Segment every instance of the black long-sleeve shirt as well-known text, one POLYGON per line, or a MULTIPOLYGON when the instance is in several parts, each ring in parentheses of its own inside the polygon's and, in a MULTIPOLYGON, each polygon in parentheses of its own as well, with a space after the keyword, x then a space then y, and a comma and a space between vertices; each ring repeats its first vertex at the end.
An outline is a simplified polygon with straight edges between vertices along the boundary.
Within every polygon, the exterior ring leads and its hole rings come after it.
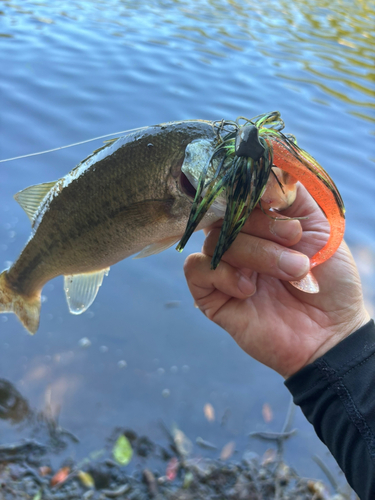
POLYGON ((300 406, 306 417, 314 427, 317 434, 330 450, 344 473, 348 481, 361 500, 375 500, 375 329, 374 320, 371 321, 345 339, 313 363, 305 367, 285 381, 286 386, 292 394, 295 404, 300 406))

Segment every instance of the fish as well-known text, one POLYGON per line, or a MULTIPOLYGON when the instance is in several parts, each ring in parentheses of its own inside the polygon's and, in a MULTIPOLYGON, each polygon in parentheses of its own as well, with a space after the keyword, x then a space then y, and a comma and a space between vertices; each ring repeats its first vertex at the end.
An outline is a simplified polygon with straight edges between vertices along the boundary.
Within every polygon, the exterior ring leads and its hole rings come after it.
MULTIPOLYGON (((120 138, 108 142, 80 163, 64 177, 59 180, 28 187, 14 196, 31 220, 32 232, 28 242, 18 258, 9 268, 0 274, 0 313, 15 313, 25 328, 32 334, 38 330, 41 305, 41 290, 47 282, 60 275, 64 275, 64 288, 69 309, 72 314, 80 314, 87 310, 93 302, 104 279, 112 265, 134 254, 141 258, 158 253, 177 243, 184 232, 195 193, 195 188, 181 170, 184 163, 189 164, 189 155, 194 149, 190 144, 198 140, 207 143, 206 156, 211 151, 217 138, 213 122, 201 120, 189 120, 152 126, 120 138)), ((209 210, 196 230, 207 227, 223 216, 223 210, 209 210)), ((202 151, 200 156, 191 155, 199 171, 202 167, 202 151)))
MULTIPOLYGON (((189 216, 194 190, 181 172, 186 146, 196 139, 216 140, 216 134, 211 122, 202 120, 190 120, 152 126, 111 141, 81 162, 70 172, 59 180, 29 187, 14 196, 31 220, 32 233, 21 254, 11 267, 0 274, 0 313, 15 313, 25 328, 33 335, 38 329, 41 304, 41 292, 44 285, 50 280, 60 275, 64 275, 64 287, 70 313, 80 314, 88 309, 94 300, 103 281, 111 266, 129 256, 138 253, 138 257, 145 257, 162 251, 176 243, 182 235, 189 216)), ((213 212, 208 212, 200 225, 200 230, 219 219, 213 212)))
MULTIPOLYGON (((122 137, 111 140, 91 154, 61 179, 29 187, 16 194, 15 198, 30 218, 32 229, 31 236, 17 260, 0 274, 0 313, 15 313, 28 332, 34 334, 39 328, 42 288, 47 282, 60 275, 64 275, 64 289, 70 313, 78 315, 87 310, 95 299, 101 285, 111 266, 135 253, 137 258, 143 258, 160 252, 179 242, 178 250, 189 223, 199 187, 200 175, 204 171, 213 182, 219 181, 217 161, 212 159, 218 143, 222 144, 224 131, 215 122, 204 120, 185 120, 146 127, 122 137)), ((257 179, 261 178, 251 210, 259 201, 272 210, 281 210, 288 207, 295 199, 298 179, 304 184, 325 212, 333 230, 329 241, 318 256, 313 258, 312 267, 327 259, 338 242, 339 234, 336 229, 337 211, 334 206, 341 198, 328 175, 305 151, 302 155, 296 144, 274 132, 280 129, 280 121, 271 114, 259 116, 259 134, 267 148, 267 175, 261 177, 254 171, 257 179), (318 190, 323 184, 327 187, 322 196, 318 190), (267 124, 276 130, 264 128, 267 124)), ((194 230, 204 229, 225 216, 230 200, 224 183, 199 220, 195 222, 194 230)), ((202 198, 207 194, 203 185, 202 198)), ((265 164, 261 158, 259 165, 265 164)))

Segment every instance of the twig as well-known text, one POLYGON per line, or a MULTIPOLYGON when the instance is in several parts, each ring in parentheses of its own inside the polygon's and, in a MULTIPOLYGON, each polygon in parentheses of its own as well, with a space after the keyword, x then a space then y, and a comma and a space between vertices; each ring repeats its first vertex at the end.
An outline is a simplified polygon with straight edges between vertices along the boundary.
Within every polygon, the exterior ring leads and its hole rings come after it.
POLYGON ((115 490, 102 489, 101 492, 101 493, 110 498, 115 498, 120 496, 127 492, 130 488, 130 486, 129 484, 125 484, 115 490))
POLYGON ((341 488, 336 479, 333 475, 332 473, 327 466, 318 455, 314 455, 312 458, 314 461, 320 468, 326 476, 331 485, 335 491, 337 493, 338 493, 349 500, 350 500, 350 495, 348 496, 341 488))
POLYGON ((283 441, 294 435, 297 431, 297 429, 293 429, 292 431, 286 432, 276 432, 258 431, 252 432, 248 435, 251 437, 257 438, 266 441, 275 441, 278 443, 279 441, 283 441))
POLYGON ((281 432, 284 433, 289 431, 293 422, 295 414, 296 406, 293 401, 293 397, 292 399, 291 397, 285 421, 281 432))

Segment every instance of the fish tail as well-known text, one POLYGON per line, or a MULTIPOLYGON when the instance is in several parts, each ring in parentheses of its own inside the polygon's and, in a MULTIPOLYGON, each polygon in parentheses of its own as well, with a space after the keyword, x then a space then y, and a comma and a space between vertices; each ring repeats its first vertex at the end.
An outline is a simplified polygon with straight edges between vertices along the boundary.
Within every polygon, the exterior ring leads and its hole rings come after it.
POLYGON ((41 304, 40 292, 32 296, 25 296, 20 294, 10 286, 7 275, 8 271, 3 271, 0 275, 0 313, 12 313, 16 314, 18 318, 26 329, 33 335, 38 329, 41 304))

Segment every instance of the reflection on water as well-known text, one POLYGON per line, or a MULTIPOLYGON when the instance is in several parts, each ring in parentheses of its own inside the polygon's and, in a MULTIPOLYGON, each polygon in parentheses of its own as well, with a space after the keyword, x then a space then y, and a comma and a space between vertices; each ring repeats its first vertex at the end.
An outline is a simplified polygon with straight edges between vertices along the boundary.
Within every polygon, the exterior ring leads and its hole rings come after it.
MULTIPOLYGON (((0 128, 0 159, 48 149, 128 128, 188 118, 233 119, 279 109, 286 121, 286 132, 295 133, 301 146, 312 154, 329 171, 341 191, 347 208, 347 239, 359 263, 369 310, 374 307, 374 264, 375 246, 373 204, 375 189, 374 160, 374 36, 375 8, 373 2, 335 0, 241 2, 233 0, 190 1, 154 0, 147 2, 85 0, 44 2, 26 0, 0 1, 0 128)), ((0 315, 0 375, 18 389, 6 388, 0 400, 0 413, 13 416, 0 422, 0 437, 15 438, 20 429, 8 423, 20 419, 29 406, 39 412, 48 409, 51 422, 59 415, 61 424, 81 437, 78 455, 83 456, 100 445, 115 425, 125 425, 158 440, 157 419, 176 423, 194 440, 197 435, 221 448, 232 440, 240 451, 247 446, 249 431, 281 428, 289 397, 280 377, 243 354, 226 334, 195 310, 183 278, 183 257, 172 250, 138 262, 128 259, 113 268, 90 311, 80 317, 69 316, 65 302, 61 278, 47 284, 43 291, 45 298, 40 329, 35 337, 26 336, 14 315, 0 315), (208 424, 202 409, 209 403, 214 408, 218 421, 208 424), (266 402, 272 408, 274 419, 269 424, 262 420, 262 407, 266 402), (17 390, 28 400, 21 403, 17 390), (218 424, 227 415, 225 426, 218 424)), ((13 199, 13 194, 29 185, 59 179, 101 143, 7 163, 0 163, 0 270, 17 257, 30 234, 29 221, 13 199)), ((326 453, 300 412, 295 417, 300 436, 288 443, 286 458, 301 474, 323 476, 311 461, 312 453, 326 453)), ((199 251, 204 237, 197 233, 185 251, 199 251)))
POLYGON ((0 379, 0 419, 8 420, 12 423, 18 423, 25 419, 29 415, 30 411, 29 406, 26 399, 22 397, 22 396, 10 382, 4 379, 0 379))
MULTIPOLYGON (((320 101, 329 106, 329 97, 335 97, 358 109, 350 109, 351 113, 374 122, 374 74, 375 37, 373 27, 375 23, 375 3, 362 0, 348 0, 324 1, 308 0, 291 3, 287 1, 271 0, 259 3, 254 1, 242 2, 233 0, 226 2, 221 0, 180 2, 176 1, 155 1, 142 6, 135 2, 118 1, 109 9, 106 1, 79 1, 66 12, 64 2, 54 2, 51 6, 32 2, 12 3, 5 2, 5 24, 2 28, 2 37, 17 37, 14 31, 31 24, 36 32, 43 31, 44 25, 63 25, 67 22, 97 24, 104 26, 112 36, 123 38, 123 44, 134 45, 134 40, 128 40, 129 33, 138 34, 143 42, 159 43, 173 46, 178 39, 184 40, 199 53, 223 58, 231 57, 233 51, 248 52, 248 41, 254 42, 257 51, 276 68, 276 76, 295 82, 303 82, 318 86, 327 96, 327 100, 320 101), (22 17, 27 16, 29 23, 22 17), (134 19, 134 25, 129 24, 134 19)), ((259 59, 259 54, 248 54, 250 63, 252 58, 259 59)), ((201 61, 210 64, 210 58, 201 57, 201 61)))
MULTIPOLYGON (((49 450, 55 454, 65 449, 69 443, 79 443, 75 435, 61 427, 58 422, 58 413, 54 411, 49 401, 46 401, 45 407, 40 411, 36 411, 30 408, 28 401, 15 387, 12 383, 4 379, 0 379, 0 419, 5 420, 14 425, 19 424, 12 433, 7 432, 0 444, 6 441, 6 446, 1 448, 1 459, 5 463, 7 451, 17 453, 17 449, 21 448, 25 445, 42 449, 45 454, 49 450), (11 441, 18 440, 18 435, 22 435, 24 441, 19 444, 13 445, 11 441), (29 440, 30 437, 38 439, 38 442, 29 440)), ((26 454, 23 459, 30 459, 32 450, 25 450, 26 454)), ((47 388, 47 392, 50 398, 51 388, 47 388)))

